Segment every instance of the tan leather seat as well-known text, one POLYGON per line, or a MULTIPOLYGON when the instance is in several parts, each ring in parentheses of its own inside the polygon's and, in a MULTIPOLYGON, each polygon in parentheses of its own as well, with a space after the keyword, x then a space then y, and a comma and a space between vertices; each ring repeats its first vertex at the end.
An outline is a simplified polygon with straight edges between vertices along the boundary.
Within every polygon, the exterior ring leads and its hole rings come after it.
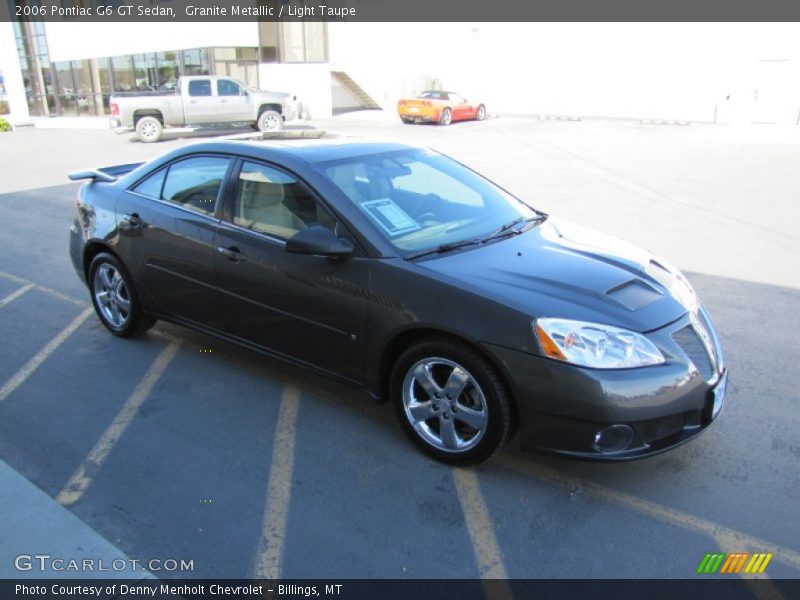
POLYGON ((242 183, 241 199, 238 205, 238 212, 233 221, 239 225, 258 232, 287 239, 300 230, 306 228, 303 222, 290 212, 284 204, 285 193, 283 184, 249 179, 244 179, 242 183))

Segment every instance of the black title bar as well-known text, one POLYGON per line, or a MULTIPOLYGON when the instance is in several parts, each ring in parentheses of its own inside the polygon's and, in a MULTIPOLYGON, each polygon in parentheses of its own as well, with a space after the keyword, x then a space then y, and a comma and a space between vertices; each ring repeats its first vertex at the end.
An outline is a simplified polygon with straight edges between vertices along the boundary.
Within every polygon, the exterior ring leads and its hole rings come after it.
POLYGON ((81 600, 92 598, 103 600, 140 600, 145 598, 199 600, 234 598, 245 600, 300 600, 306 598, 324 598, 328 600, 408 600, 483 600, 493 598, 595 600, 599 598, 663 600, 714 600, 721 597, 727 600, 750 600, 761 597, 767 592, 782 594, 784 598, 800 597, 800 580, 754 580, 732 576, 728 578, 709 578, 686 580, 399 580, 287 580, 278 582, 259 580, 193 580, 181 579, 167 580, 145 579, 140 580, 52 579, 0 580, 0 599, 81 600))
POLYGON ((757 2, 742 0, 427 0, 102 0, 0 0, 0 20, 126 22, 160 22, 291 21, 295 20, 369 22, 527 22, 586 21, 607 22, 676 21, 687 22, 800 21, 800 2, 783 0, 761 0, 757 2))

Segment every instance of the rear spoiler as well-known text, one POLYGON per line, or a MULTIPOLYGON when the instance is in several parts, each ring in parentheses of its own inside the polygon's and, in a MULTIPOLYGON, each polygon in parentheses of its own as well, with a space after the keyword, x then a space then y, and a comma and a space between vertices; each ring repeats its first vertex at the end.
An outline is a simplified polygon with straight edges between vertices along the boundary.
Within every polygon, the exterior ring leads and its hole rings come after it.
POLYGON ((121 176, 130 172, 144 164, 143 162, 118 165, 94 169, 90 169, 72 172, 68 176, 71 181, 87 180, 98 181, 110 183, 114 182, 121 176))

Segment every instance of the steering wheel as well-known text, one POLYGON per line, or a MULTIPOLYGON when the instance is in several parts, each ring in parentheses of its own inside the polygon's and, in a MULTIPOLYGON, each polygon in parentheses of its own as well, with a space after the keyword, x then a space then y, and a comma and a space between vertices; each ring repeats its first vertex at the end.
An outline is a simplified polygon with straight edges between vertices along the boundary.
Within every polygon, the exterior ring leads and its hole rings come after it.
POLYGON ((425 221, 433 221, 434 223, 438 223, 436 211, 432 210, 437 205, 441 204, 442 198, 434 193, 429 193, 422 198, 414 209, 414 218, 419 222, 425 224, 425 221))

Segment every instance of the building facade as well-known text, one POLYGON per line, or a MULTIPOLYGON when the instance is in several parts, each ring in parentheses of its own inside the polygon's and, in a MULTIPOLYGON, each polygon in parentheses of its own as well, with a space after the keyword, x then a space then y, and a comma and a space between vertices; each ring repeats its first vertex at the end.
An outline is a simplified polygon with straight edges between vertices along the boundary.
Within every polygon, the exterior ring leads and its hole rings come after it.
POLYGON ((102 115, 108 112, 108 97, 113 93, 170 91, 180 75, 215 74, 232 76, 254 87, 297 94, 307 117, 316 118, 355 108, 382 108, 392 111, 398 98, 440 85, 486 104, 490 112, 558 117, 592 117, 715 122, 800 124, 800 25, 791 23, 753 24, 579 23, 374 23, 289 21, 285 22, 165 23, 89 23, 65 20, 45 23, 0 23, 0 63, 6 104, 17 117, 102 115))

